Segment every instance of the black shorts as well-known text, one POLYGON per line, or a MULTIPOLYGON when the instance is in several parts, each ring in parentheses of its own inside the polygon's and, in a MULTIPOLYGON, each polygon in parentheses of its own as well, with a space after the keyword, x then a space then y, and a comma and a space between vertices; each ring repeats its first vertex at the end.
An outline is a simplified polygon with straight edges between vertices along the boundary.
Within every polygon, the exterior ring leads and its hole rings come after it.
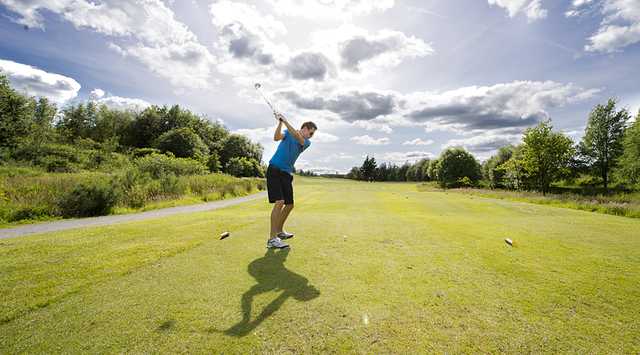
POLYGON ((293 180, 293 175, 279 169, 273 165, 269 165, 266 173, 268 197, 270 203, 274 203, 279 200, 284 200, 285 204, 289 205, 294 203, 292 182, 293 180))

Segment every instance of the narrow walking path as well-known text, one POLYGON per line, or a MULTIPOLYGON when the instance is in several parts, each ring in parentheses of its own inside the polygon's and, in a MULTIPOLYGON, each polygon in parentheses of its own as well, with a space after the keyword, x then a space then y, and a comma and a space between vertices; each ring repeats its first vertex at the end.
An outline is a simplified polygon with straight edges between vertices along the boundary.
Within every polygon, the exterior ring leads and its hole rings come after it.
POLYGON ((265 197, 267 192, 263 191, 258 193, 233 199, 223 200, 200 204, 174 207, 122 215, 114 215, 76 219, 64 220, 25 225, 6 229, 0 229, 0 239, 13 238, 32 234, 50 232, 85 227, 109 225, 126 222, 157 218, 177 214, 198 212, 218 209, 265 197))

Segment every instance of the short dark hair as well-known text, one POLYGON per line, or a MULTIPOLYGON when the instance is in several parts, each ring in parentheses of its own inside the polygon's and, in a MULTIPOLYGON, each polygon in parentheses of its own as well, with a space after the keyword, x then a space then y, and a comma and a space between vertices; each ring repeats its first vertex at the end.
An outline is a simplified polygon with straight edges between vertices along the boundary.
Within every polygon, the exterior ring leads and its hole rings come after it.
POLYGON ((316 124, 311 121, 307 121, 302 124, 301 129, 304 128, 317 130, 317 128, 316 124))

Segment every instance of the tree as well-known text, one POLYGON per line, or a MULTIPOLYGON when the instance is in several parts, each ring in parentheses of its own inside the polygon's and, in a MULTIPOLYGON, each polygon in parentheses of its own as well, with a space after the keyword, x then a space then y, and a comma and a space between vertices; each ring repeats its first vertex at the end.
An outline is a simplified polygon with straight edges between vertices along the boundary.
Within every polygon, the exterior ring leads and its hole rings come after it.
POLYGON ((174 156, 182 158, 193 158, 199 161, 206 161, 209 151, 208 147, 204 144, 198 135, 190 128, 185 127, 173 129, 161 135, 157 140, 155 144, 155 147, 163 152, 167 152, 168 151, 174 154, 174 156))
POLYGON ((606 105, 596 105, 590 114, 584 136, 579 148, 582 155, 588 158, 590 164, 602 179, 605 190, 608 188, 609 176, 610 171, 616 164, 623 151, 622 140, 626 124, 630 117, 626 108, 616 112, 616 99, 609 99, 606 105))
POLYGON ((552 127, 550 121, 544 121, 535 127, 527 129, 524 133, 522 151, 522 165, 527 173, 533 180, 537 188, 545 194, 549 191, 550 184, 554 181, 563 177, 569 173, 569 164, 575 152, 571 139, 561 133, 552 132, 552 127))
POLYGON ((483 177, 488 181, 491 188, 500 188, 505 186, 503 180, 505 173, 505 169, 501 165, 508 161, 512 157, 515 146, 510 145, 500 148, 496 155, 493 156, 489 159, 483 164, 483 177))
POLYGON ((623 141, 623 153, 619 161, 620 168, 617 175, 621 178, 621 180, 636 184, 640 183, 640 111, 639 111, 635 121, 630 127, 626 129, 623 141))
POLYGON ((430 160, 428 159, 421 159, 421 160, 417 162, 414 166, 415 166, 415 175, 416 181, 426 181, 428 178, 425 167, 428 167, 430 160))
POLYGON ((519 190, 528 190, 531 186, 531 180, 529 175, 524 166, 523 153, 523 149, 522 145, 514 147, 511 158, 497 167, 505 172, 502 180, 505 187, 510 189, 519 190))
POLYGON ((244 136, 236 134, 230 134, 225 140, 221 151, 220 152, 220 162, 225 167, 232 157, 245 157, 249 159, 253 159, 257 161, 261 161, 263 148, 258 144, 252 143, 249 139, 244 136))
POLYGON ((358 167, 352 167, 352 168, 346 176, 349 179, 359 180, 361 179, 360 172, 360 168, 358 167))
POLYGON ((448 148, 439 156, 438 171, 438 181, 441 187, 455 187, 462 186, 463 181, 467 183, 470 181, 473 185, 481 178, 481 167, 473 155, 462 148, 448 148), (464 179, 466 176, 468 179, 464 179))
POLYGON ((21 138, 27 135, 31 127, 34 111, 35 101, 17 92, 11 87, 8 78, 0 73, 0 148, 15 148, 19 142, 21 138))
POLYGON ((431 160, 427 169, 427 175, 430 181, 438 181, 439 177, 440 163, 439 159, 433 159, 435 160, 431 160))
POLYGON ((375 174, 377 165, 374 157, 372 157, 366 156, 365 160, 363 163, 362 167, 360 168, 360 172, 361 178, 367 181, 374 181, 375 179, 375 174))

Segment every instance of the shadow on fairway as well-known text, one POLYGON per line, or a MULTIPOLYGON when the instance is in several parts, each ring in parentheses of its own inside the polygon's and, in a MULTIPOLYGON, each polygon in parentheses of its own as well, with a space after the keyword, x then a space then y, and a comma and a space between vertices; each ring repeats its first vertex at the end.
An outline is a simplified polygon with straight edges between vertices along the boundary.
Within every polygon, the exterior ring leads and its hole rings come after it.
POLYGON ((299 301, 309 301, 319 296, 320 292, 313 286, 308 284, 308 279, 285 268, 284 263, 289 253, 289 249, 275 251, 269 248, 264 256, 255 260, 248 265, 248 273, 256 279, 257 283, 244 293, 241 300, 241 304, 243 315, 243 319, 239 322, 224 332, 225 334, 240 337, 247 335, 263 321, 279 309, 290 296, 299 301), (273 290, 281 290, 282 292, 277 298, 267 305, 255 319, 251 321, 251 314, 253 298, 258 295, 273 290))

